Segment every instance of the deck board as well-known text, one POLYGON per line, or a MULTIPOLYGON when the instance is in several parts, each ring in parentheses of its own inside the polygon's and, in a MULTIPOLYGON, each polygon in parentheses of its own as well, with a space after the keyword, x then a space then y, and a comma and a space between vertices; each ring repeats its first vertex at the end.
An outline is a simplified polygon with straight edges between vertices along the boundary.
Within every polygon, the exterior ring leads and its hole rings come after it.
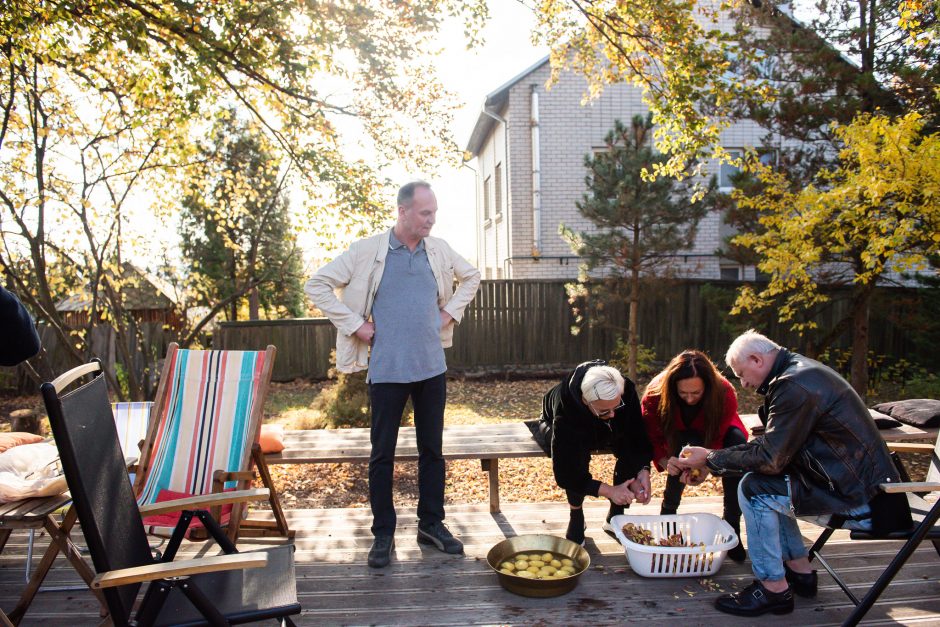
MULTIPOLYGON (((657 624, 681 619, 684 625, 749 624, 717 613, 711 606, 718 593, 742 587, 752 581, 749 565, 726 561, 714 578, 645 579, 633 574, 619 545, 600 530, 607 507, 602 501, 586 503, 587 544, 593 565, 572 592, 552 599, 529 599, 504 591, 486 565, 485 554, 493 544, 510 535, 543 532, 563 534, 568 519, 565 503, 504 504, 502 514, 490 514, 486 505, 453 505, 448 508, 448 526, 466 542, 466 556, 448 556, 415 543, 416 521, 413 509, 400 509, 394 560, 389 568, 373 572, 364 565, 371 542, 369 509, 363 508, 289 510, 287 514, 296 536, 297 587, 303 609, 298 625, 484 625, 488 624, 601 625, 635 623, 657 624)), ((930 544, 916 552, 868 617, 870 624, 940 625, 940 560, 930 544)), ((841 531, 827 545, 826 555, 853 586, 870 584, 895 552, 896 543, 851 543, 841 531)), ((99 624, 98 607, 89 591, 40 593, 21 624, 26 625, 68 624, 74 627, 99 624)), ((848 614, 851 605, 828 575, 822 573, 817 600, 797 599, 793 615, 761 617, 761 625, 838 625, 848 614)), ((22 587, 27 533, 15 531, 0 557, 0 607, 11 610, 22 587)), ((679 512, 706 511, 720 513, 721 498, 684 498, 679 512)), ((61 558, 47 580, 54 585, 80 582, 74 571, 61 558)), ((216 552, 205 545, 185 544, 183 555, 216 552)), ((658 504, 633 508, 634 513, 658 514, 658 504)), ((242 548, 270 544, 276 541, 245 539, 242 548)), ((804 535, 814 539, 817 529, 805 524, 804 535)), ((37 546, 44 548, 48 540, 40 538, 37 546)))

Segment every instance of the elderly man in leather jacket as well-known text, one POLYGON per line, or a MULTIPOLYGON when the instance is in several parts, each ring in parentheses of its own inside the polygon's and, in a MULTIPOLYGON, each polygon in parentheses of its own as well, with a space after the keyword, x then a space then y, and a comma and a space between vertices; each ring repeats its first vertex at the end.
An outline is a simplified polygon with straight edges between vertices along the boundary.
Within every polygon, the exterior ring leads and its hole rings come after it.
POLYGON ((765 397, 759 414, 766 427, 764 434, 743 445, 712 451, 698 447, 689 450, 690 456, 671 463, 670 473, 687 475, 691 469, 705 467, 717 476, 729 471, 747 473, 739 486, 739 501, 744 514, 755 581, 743 591, 717 598, 716 609, 735 615, 754 616, 770 612, 784 614, 793 611, 793 593, 808 597, 815 596, 818 583, 796 522, 796 516, 827 517, 837 515, 852 527, 882 531, 910 526, 910 513, 906 503, 880 493, 879 484, 901 480, 882 438, 862 399, 842 377, 821 363, 789 351, 754 331, 748 331, 731 343, 725 359, 745 388, 752 388, 765 397))

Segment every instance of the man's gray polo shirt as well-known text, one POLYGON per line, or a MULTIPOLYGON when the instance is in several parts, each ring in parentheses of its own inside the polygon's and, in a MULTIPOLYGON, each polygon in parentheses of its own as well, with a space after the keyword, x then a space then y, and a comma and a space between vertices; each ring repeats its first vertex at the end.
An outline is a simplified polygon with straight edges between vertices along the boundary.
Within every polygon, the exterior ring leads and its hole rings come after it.
POLYGON ((440 339, 440 312, 437 302, 438 297, 437 284, 429 263, 423 240, 411 251, 391 231, 383 275, 373 303, 372 314, 375 330, 368 371, 368 380, 372 383, 407 383, 425 380, 446 372, 446 363, 440 339))

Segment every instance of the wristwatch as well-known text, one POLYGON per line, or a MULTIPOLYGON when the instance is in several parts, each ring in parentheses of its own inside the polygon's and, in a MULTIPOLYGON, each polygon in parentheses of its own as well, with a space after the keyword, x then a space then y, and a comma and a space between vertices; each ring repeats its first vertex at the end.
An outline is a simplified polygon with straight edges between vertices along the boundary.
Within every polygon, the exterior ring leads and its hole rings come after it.
POLYGON ((639 470, 641 471, 645 470, 649 473, 651 473, 651 467, 648 463, 647 465, 645 465, 639 470))

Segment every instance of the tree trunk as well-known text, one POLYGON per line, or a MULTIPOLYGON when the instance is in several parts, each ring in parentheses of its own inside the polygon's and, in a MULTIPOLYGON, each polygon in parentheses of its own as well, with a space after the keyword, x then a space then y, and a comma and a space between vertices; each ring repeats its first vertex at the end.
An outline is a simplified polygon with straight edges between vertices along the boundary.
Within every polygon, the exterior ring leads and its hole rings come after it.
POLYGON ((249 320, 258 320, 259 318, 260 304, 259 291, 257 286, 252 288, 249 294, 249 320))
POLYGON ((629 343, 628 376, 631 381, 636 381, 637 375, 638 347, 638 339, 637 318, 639 294, 639 272, 634 268, 631 278, 629 318, 629 325, 628 329, 629 343))
POLYGON ((864 285, 857 297, 853 313, 852 354, 850 382, 863 401, 866 399, 869 378, 867 358, 869 347, 869 320, 872 289, 864 285))

